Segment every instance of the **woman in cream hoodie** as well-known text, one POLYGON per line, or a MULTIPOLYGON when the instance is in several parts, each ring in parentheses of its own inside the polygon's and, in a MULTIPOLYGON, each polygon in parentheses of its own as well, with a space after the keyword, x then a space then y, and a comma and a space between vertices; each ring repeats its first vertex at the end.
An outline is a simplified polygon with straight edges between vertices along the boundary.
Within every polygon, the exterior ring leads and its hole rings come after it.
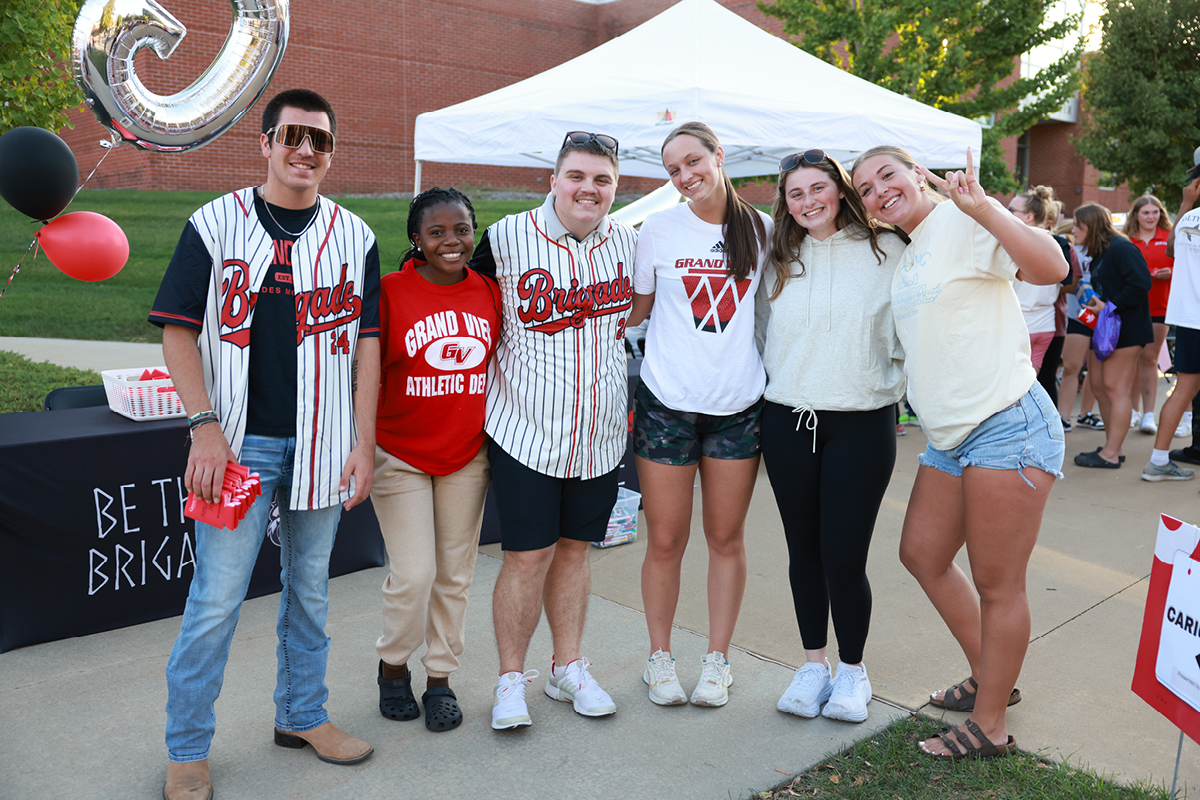
POLYGON ((777 705, 779 710, 811 718, 817 715, 854 722, 865 721, 872 690, 862 661, 873 602, 865 568, 875 520, 895 463, 895 405, 904 393, 903 358, 895 332, 890 302, 892 277, 906 241, 889 227, 872 227, 843 167, 819 150, 810 150, 781 160, 774 210, 771 264, 759 288, 759 329, 765 332, 764 366, 768 377, 762 426, 763 456, 783 522, 790 556, 790 583, 806 659, 777 705), (826 656, 828 619, 831 610, 840 660, 834 676, 826 656))

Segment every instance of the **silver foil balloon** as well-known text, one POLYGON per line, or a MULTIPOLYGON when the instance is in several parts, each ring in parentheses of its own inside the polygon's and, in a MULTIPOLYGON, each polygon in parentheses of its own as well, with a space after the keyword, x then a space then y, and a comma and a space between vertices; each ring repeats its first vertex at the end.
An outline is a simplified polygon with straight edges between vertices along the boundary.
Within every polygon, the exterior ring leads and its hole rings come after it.
POLYGON ((154 0, 85 0, 74 27, 72 54, 75 76, 94 115, 124 141, 146 151, 185 152, 208 144, 238 122, 266 89, 283 56, 289 33, 289 0, 229 0, 234 16, 232 27, 218 55, 205 72, 183 91, 167 96, 151 93, 137 77, 134 60, 137 51, 150 47, 163 60, 170 56, 186 33, 185 26, 154 0))

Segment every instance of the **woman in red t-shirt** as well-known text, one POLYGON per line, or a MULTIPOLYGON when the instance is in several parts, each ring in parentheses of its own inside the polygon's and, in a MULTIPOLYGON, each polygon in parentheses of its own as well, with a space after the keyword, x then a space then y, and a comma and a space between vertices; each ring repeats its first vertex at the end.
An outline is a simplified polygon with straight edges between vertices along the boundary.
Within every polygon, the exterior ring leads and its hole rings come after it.
POLYGON ((428 686, 422 698, 428 730, 447 731, 461 724, 462 714, 447 678, 457 669, 463 648, 465 610, 474 567, 490 470, 483 433, 486 372, 499 335, 500 299, 497 285, 467 267, 475 242, 476 219, 469 199, 455 189, 432 188, 412 199, 406 230, 412 244, 399 271, 381 278, 381 385, 377 419, 376 473, 371 496, 388 552, 390 572, 383 584, 384 627, 375 647, 380 657, 378 674, 380 714, 392 720, 414 720, 422 713, 413 694, 407 660, 424 642, 428 647, 423 659, 428 686))
POLYGON ((1164 322, 1170 289, 1173 259, 1165 254, 1171 225, 1164 203, 1156 197, 1148 194, 1137 198, 1128 214, 1122 232, 1138 247, 1146 261, 1152 280, 1149 296, 1150 311, 1154 332, 1154 341, 1144 346, 1138 359, 1138 370, 1131 397, 1133 411, 1137 413, 1139 397, 1143 405, 1138 427, 1143 433, 1154 434, 1157 429, 1154 419, 1159 372, 1157 363, 1169 326, 1164 322))

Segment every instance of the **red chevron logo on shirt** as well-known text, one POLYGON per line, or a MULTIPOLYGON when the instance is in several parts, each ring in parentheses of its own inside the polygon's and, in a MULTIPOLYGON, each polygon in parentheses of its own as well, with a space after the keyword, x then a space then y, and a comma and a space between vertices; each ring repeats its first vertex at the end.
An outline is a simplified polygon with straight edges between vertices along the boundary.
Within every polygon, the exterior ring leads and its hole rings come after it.
POLYGON ((688 274, 681 277, 690 302, 696 327, 701 331, 719 333, 728 326, 751 285, 751 277, 735 282, 727 274, 711 275, 688 274))

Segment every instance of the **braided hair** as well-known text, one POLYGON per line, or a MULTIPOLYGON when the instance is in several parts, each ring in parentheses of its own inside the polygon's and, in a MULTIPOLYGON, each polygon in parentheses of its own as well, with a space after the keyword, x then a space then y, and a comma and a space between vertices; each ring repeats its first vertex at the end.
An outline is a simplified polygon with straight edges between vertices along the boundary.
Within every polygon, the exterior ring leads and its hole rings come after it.
POLYGON ((443 203, 461 205, 466 208, 470 217, 473 231, 478 228, 473 205, 466 195, 454 188, 433 187, 415 196, 411 201, 407 221, 407 234, 410 246, 401 258, 399 264, 400 268, 411 259, 419 255, 420 251, 415 242, 425 213, 428 209, 443 203))

